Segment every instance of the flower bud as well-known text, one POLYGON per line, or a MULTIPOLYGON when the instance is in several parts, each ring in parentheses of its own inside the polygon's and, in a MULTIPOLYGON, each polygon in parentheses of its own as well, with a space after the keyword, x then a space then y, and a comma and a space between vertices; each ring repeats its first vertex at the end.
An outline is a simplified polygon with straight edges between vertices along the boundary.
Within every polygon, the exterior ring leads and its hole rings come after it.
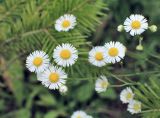
POLYGON ((150 32, 156 32, 157 30, 157 26, 155 25, 153 25, 148 28, 152 31, 150 32))
POLYGON ((137 44, 136 50, 141 51, 143 50, 143 47, 140 43, 138 46, 137 44))
POLYGON ((123 25, 120 25, 117 27, 117 31, 122 32, 124 30, 124 26, 123 25))
POLYGON ((63 85, 59 88, 59 91, 63 94, 65 94, 68 90, 67 86, 63 85))

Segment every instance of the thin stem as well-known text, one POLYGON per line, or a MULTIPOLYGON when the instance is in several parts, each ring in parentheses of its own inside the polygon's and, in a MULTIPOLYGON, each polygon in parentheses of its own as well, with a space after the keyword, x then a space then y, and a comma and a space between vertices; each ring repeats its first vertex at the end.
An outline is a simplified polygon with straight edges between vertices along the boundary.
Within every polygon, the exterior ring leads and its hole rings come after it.
POLYGON ((155 58, 160 59, 160 56, 158 55, 148 54, 151 56, 155 58))
POLYGON ((139 75, 146 75, 150 74, 159 73, 159 71, 150 71, 146 72, 139 72, 126 74, 120 74, 122 75, 118 74, 117 75, 118 77, 122 77, 123 76, 127 77, 139 75))
MULTIPOLYGON (((19 36, 24 38, 25 37, 35 34, 39 33, 44 32, 45 28, 43 29, 44 28, 35 30, 32 31, 26 32, 20 35, 19 36)), ((17 38, 19 37, 17 36, 15 36, 13 37, 8 39, 7 38, 5 42, 1 44, 2 47, 6 44, 10 42, 11 42, 17 38)))
POLYGON ((155 112, 160 112, 160 109, 152 109, 150 110, 145 110, 140 113, 142 113, 155 112))
POLYGON ((85 5, 87 5, 85 4, 91 0, 86 0, 74 8, 70 11, 69 12, 69 13, 73 13, 75 11, 79 9, 82 9, 80 8, 84 6, 85 5))
POLYGON ((75 81, 79 80, 77 81, 85 80, 83 81, 92 80, 90 79, 95 80, 97 78, 89 77, 87 78, 68 78, 71 82, 72 80, 74 81, 77 80, 75 81))
POLYGON ((148 59, 145 60, 155 66, 160 67, 160 65, 148 59))
POLYGON ((119 87, 117 88, 127 86, 129 85, 134 86, 132 85, 137 85, 137 83, 125 83, 127 84, 115 85, 111 85, 109 86, 114 88, 119 87))
POLYGON ((124 80, 123 80, 117 76, 112 74, 111 75, 111 76, 120 81, 126 84, 128 83, 124 80))

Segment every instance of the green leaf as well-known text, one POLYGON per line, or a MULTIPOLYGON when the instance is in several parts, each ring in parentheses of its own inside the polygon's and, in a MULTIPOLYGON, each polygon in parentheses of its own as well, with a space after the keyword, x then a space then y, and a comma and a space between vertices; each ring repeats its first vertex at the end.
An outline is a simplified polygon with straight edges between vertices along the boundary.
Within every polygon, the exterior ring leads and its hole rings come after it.
POLYGON ((56 100, 52 95, 53 94, 48 94, 50 93, 46 94, 41 94, 40 96, 40 100, 38 101, 37 102, 38 105, 47 106, 52 106, 57 105, 57 101, 56 100))
POLYGON ((57 118, 59 114, 59 112, 55 111, 50 111, 43 117, 46 118, 57 118))
POLYGON ((75 92, 74 91, 74 96, 78 101, 82 102, 86 101, 92 97, 94 88, 93 85, 94 84, 92 84, 88 83, 90 84, 85 84, 77 88, 75 92))
POLYGON ((105 91, 107 92, 103 92, 99 94, 101 96, 99 97, 111 99, 113 100, 117 98, 117 95, 114 89, 113 88, 109 88, 105 91))

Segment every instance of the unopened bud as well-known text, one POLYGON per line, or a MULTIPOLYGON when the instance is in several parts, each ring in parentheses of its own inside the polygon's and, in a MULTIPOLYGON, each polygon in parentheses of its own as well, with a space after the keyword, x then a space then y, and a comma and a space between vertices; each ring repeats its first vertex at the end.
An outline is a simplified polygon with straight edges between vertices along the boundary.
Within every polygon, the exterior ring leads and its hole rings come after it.
POLYGON ((138 46, 137 44, 136 50, 141 51, 143 50, 143 47, 140 43, 138 46))
POLYGON ((59 91, 63 94, 65 94, 68 90, 67 86, 63 85, 59 88, 59 91))
POLYGON ((153 25, 148 28, 152 31, 150 32, 156 32, 157 30, 157 26, 155 25, 153 25))
POLYGON ((124 26, 123 25, 120 25, 117 27, 117 31, 122 32, 124 30, 124 26))

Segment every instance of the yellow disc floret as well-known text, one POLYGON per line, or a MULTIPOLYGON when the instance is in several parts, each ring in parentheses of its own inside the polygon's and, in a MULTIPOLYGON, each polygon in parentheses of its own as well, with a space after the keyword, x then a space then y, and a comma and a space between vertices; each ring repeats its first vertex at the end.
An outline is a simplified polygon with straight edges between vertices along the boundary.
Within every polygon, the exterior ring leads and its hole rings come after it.
POLYGON ((59 81, 59 74, 57 73, 51 73, 49 77, 50 82, 55 83, 59 81))
POLYGON ((118 56, 119 51, 118 50, 117 48, 113 47, 109 49, 108 54, 112 57, 118 56))
POLYGON ((102 88, 107 88, 108 86, 108 82, 102 82, 101 85, 102 88))
POLYGON ((40 57, 37 57, 33 60, 33 64, 38 67, 42 65, 43 61, 44 60, 40 57))
POLYGON ((67 49, 65 49, 61 51, 60 56, 61 58, 65 59, 69 59, 71 56, 71 52, 67 49))
POLYGON ((141 25, 140 21, 139 21, 135 20, 137 21, 133 21, 131 25, 132 28, 134 29, 138 29, 142 26, 141 25))
POLYGON ((71 24, 69 20, 64 20, 62 24, 62 25, 64 28, 68 28, 71 24))
POLYGON ((96 60, 100 61, 103 60, 103 53, 101 52, 97 52, 95 55, 96 60))
POLYGON ((139 104, 134 104, 133 108, 135 111, 139 111, 141 109, 141 105, 139 104))
POLYGON ((130 100, 132 97, 133 96, 132 93, 127 93, 126 98, 128 100, 130 100))

